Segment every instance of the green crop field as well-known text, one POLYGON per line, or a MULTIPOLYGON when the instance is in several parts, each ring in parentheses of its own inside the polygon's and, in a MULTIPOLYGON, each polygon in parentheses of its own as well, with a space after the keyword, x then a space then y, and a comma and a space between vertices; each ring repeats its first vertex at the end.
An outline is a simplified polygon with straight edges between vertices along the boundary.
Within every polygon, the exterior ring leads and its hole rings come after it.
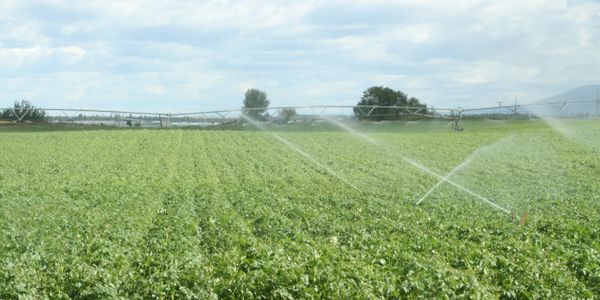
POLYGON ((267 131, 249 130, 80 130, 1 127, 0 135, 0 299, 33 298, 65 299, 234 298, 481 298, 592 298, 600 296, 600 123, 596 121, 564 121, 548 124, 541 121, 481 121, 464 122, 465 132, 453 132, 439 121, 352 125, 362 133, 357 134, 326 125, 270 125, 267 131), (460 165, 445 181, 423 198, 441 178, 460 165))

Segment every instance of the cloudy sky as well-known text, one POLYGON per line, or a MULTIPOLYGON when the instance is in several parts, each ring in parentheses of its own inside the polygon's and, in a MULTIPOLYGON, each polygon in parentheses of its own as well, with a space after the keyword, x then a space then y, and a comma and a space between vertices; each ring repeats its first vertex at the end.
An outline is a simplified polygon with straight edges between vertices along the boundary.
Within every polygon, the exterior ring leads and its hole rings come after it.
POLYGON ((55 0, 39 1, 17 0, 0 0, 0 106, 7 106, 17 99, 30 99, 35 105, 48 107, 126 109, 141 111, 178 112, 240 107, 245 89, 254 87, 267 91, 272 105, 355 104, 363 90, 374 85, 385 85, 419 98, 431 106, 470 107, 493 104, 499 100, 513 100, 516 93, 522 102, 537 100, 581 85, 600 83, 600 1, 571 0, 443 1, 329 0, 325 1, 259 0, 236 1, 102 0, 77 1, 55 0))

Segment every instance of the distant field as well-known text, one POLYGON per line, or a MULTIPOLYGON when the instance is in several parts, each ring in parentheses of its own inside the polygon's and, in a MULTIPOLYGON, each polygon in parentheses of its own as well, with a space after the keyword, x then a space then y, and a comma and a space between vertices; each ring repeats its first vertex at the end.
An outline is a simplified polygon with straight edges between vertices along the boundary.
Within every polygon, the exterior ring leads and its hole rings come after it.
POLYGON ((351 125, 376 143, 369 143, 363 136, 340 130, 332 125, 272 125, 267 128, 361 190, 357 190, 278 140, 271 133, 254 130, 93 130, 5 126, 0 129, 0 299, 31 298, 139 299, 160 298, 354 298, 457 297, 521 299, 528 298, 591 298, 600 296, 600 121, 563 121, 550 124, 540 121, 465 121, 465 132, 452 132, 443 121, 351 125), (414 206, 440 179, 401 158, 409 158, 443 177, 463 162, 468 161, 448 179, 502 208, 496 207, 448 183, 441 184, 418 206, 414 206))

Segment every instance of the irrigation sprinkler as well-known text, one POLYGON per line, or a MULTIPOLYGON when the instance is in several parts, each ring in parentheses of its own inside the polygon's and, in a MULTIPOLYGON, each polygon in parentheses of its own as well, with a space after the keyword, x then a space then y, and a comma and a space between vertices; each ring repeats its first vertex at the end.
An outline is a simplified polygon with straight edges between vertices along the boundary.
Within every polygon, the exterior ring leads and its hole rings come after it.
POLYGON ((515 210, 512 210, 511 213, 511 223, 518 224, 523 227, 526 223, 529 217, 527 210, 519 219, 517 223, 517 214, 515 210))
POLYGON ((522 216, 519 222, 519 225, 524 226, 528 218, 528 214, 526 211, 522 216))

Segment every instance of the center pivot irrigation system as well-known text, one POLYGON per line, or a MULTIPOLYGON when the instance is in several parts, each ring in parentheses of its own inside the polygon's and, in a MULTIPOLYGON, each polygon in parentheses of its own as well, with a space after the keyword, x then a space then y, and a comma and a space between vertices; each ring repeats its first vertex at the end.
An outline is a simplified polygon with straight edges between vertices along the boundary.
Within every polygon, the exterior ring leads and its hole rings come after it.
POLYGON ((246 113, 250 114, 254 111, 260 112, 262 116, 262 121, 273 122, 309 122, 327 119, 345 120, 352 119, 366 119, 383 121, 388 120, 396 120, 409 116, 422 118, 443 119, 452 122, 454 130, 463 131, 460 122, 463 110, 458 108, 411 107, 407 106, 348 105, 315 105, 311 106, 289 106, 258 108, 247 108, 179 113, 136 112, 130 111, 60 108, 29 108, 25 109, 5 108, 0 108, 3 111, 9 111, 10 120, 17 122, 27 120, 27 115, 34 111, 45 111, 45 119, 51 123, 67 123, 83 125, 98 125, 165 128, 172 127, 197 126, 211 126, 231 124, 239 121, 241 114, 246 113), (295 111, 293 115, 285 115, 291 110, 295 111))
POLYGON ((399 106, 359 105, 354 106, 342 105, 315 105, 311 106, 294 106, 259 108, 247 108, 227 110, 171 114, 168 116, 172 118, 183 117, 201 117, 209 115, 217 115, 222 118, 226 118, 232 115, 237 117, 241 113, 256 111, 265 112, 266 116, 263 118, 267 121, 278 121, 286 119, 286 111, 294 109, 295 115, 290 117, 290 121, 311 121, 327 119, 336 119, 341 120, 354 118, 361 119, 396 120, 401 117, 410 116, 414 116, 437 119, 444 119, 454 121, 454 130, 463 130, 460 126, 460 121, 462 113, 462 109, 423 107, 399 106))
POLYGON ((464 109, 460 107, 456 108, 362 105, 330 105, 288 106, 261 108, 246 108, 206 111, 177 113, 142 112, 110 110, 60 108, 0 108, 5 118, 4 122, 8 121, 17 122, 30 120, 33 115, 39 116, 44 112, 44 120, 50 123, 68 123, 82 125, 102 125, 123 127, 128 126, 132 127, 161 128, 194 126, 199 127, 220 126, 239 122, 243 113, 254 116, 261 115, 260 122, 308 122, 328 120, 335 120, 342 121, 351 119, 380 121, 403 120, 412 120, 416 118, 426 118, 447 120, 455 131, 462 131, 461 119, 475 117, 498 118, 514 117, 527 118, 600 118, 600 95, 597 100, 552 102, 506 105, 499 102, 499 106, 464 109))

